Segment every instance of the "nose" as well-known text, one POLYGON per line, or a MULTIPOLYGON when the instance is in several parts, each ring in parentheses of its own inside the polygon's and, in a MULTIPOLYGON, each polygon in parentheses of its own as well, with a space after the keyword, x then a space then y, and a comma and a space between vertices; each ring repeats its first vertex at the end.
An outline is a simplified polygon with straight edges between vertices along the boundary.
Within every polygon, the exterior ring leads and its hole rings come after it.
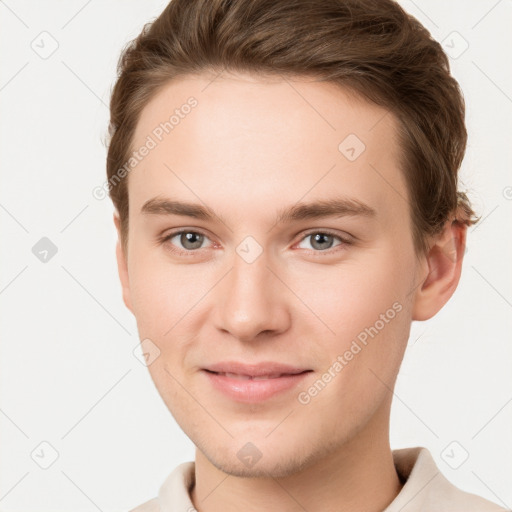
POLYGON ((217 287, 214 299, 215 314, 214 315, 216 328, 230 334, 241 341, 247 342, 274 336, 285 331, 289 328, 291 319, 289 305, 286 301, 290 300, 287 288, 277 276, 278 272, 273 268, 269 268, 269 259, 264 251, 255 261, 249 263, 237 254, 234 255, 232 268, 217 287))

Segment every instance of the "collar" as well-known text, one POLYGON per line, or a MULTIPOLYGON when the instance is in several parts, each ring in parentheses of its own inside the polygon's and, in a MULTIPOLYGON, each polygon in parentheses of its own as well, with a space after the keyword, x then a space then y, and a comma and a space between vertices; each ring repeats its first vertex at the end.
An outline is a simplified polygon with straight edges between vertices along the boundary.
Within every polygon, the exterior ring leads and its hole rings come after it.
MULTIPOLYGON (((507 512, 505 509, 479 496, 461 490, 449 482, 440 471, 428 449, 423 447, 410 447, 391 451, 397 473, 404 484, 400 492, 383 512, 430 512, 434 510, 438 512, 507 512)), ((195 482, 195 462, 184 462, 177 466, 166 479, 160 489, 158 497, 131 512, 143 512, 150 511, 167 512, 195 510, 190 497, 190 491, 195 482)))

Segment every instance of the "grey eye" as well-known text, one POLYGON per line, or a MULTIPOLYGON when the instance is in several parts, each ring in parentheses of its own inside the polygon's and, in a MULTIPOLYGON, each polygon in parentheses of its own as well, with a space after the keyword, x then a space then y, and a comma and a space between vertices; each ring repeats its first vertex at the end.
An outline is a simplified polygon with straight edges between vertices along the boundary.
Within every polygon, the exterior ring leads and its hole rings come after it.
MULTIPOLYGON (((328 233, 320 232, 312 233, 305 236, 301 242, 302 243, 306 240, 310 239, 310 246, 314 249, 318 251, 322 251, 330 249, 334 246, 334 242, 337 238, 341 242, 341 238, 337 236, 328 233)), ((310 247, 301 247, 309 249, 310 247)))
POLYGON ((192 250, 201 248, 205 238, 205 236, 199 233, 194 232, 190 231, 185 231, 176 234, 170 239, 174 238, 179 237, 179 242, 184 249, 188 250, 192 250))
POLYGON ((313 248, 321 250, 329 249, 333 244, 333 236, 328 234, 318 233, 313 235, 309 235, 312 241, 311 244, 313 248))

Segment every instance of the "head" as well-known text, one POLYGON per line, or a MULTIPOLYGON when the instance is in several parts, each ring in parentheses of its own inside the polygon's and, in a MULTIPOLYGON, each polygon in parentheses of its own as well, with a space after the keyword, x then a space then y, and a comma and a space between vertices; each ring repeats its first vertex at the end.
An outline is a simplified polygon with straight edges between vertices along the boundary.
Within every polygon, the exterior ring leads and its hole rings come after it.
POLYGON ((148 369, 163 399, 180 426, 212 464, 229 473, 243 475, 286 475, 356 442, 358 433, 366 428, 387 437, 391 393, 406 347, 412 321, 432 318, 453 294, 459 280, 467 226, 475 221, 467 197, 457 189, 457 175, 466 147, 463 99, 441 47, 418 22, 390 0, 307 0, 291 3, 285 0, 175 0, 123 52, 112 97, 107 173, 119 237, 117 256, 125 303, 136 317, 140 338, 158 349, 148 369), (293 388, 263 401, 247 403, 229 398, 212 387, 205 368, 222 361, 241 361, 248 364, 275 361, 310 370, 293 388), (262 454, 257 464, 248 468, 237 454, 249 442, 262 454))

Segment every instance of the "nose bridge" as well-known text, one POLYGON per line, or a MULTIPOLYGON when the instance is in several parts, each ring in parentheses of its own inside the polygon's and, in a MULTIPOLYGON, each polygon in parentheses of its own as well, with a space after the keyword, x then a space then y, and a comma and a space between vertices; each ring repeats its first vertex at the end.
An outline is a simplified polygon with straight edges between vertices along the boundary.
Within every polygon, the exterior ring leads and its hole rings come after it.
POLYGON ((217 325, 219 329, 227 331, 237 338, 249 340, 255 338, 261 331, 277 331, 285 328, 287 317, 283 294, 278 285, 276 278, 267 266, 272 266, 268 253, 261 248, 258 255, 256 247, 251 240, 241 243, 233 257, 231 270, 225 278, 215 302, 217 325))

